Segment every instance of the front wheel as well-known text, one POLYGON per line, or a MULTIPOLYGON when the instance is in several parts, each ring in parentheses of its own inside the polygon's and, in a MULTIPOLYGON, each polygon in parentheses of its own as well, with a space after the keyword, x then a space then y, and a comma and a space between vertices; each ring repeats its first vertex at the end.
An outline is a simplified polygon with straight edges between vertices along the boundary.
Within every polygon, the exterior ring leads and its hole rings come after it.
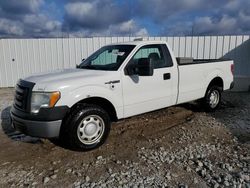
POLYGON ((205 95, 205 96, 202 101, 203 105, 204 106, 206 111, 210 112, 214 111, 219 107, 221 100, 221 95, 222 89, 220 87, 216 86, 213 86, 209 87, 205 95))
POLYGON ((61 135, 62 138, 71 148, 83 150, 84 151, 94 149, 100 146, 104 143, 108 136, 110 131, 110 120, 109 116, 105 110, 98 106, 94 105, 82 104, 84 105, 78 105, 75 110, 71 113, 65 122, 62 128, 63 135, 61 135))

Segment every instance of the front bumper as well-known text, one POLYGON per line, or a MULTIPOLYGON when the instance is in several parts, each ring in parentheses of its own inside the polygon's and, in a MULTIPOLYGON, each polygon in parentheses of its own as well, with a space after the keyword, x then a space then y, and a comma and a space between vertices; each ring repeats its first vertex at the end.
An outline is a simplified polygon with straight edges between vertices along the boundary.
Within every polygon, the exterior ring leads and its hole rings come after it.
POLYGON ((14 106, 12 106, 11 111, 12 124, 15 129, 27 135, 36 137, 45 138, 54 138, 59 137, 62 120, 64 118, 67 113, 69 109, 67 106, 56 107, 52 108, 47 108, 41 109, 39 113, 35 114, 24 112, 18 109, 14 106))
POLYGON ((18 117, 13 114, 11 114, 13 127, 17 130, 27 135, 36 137, 45 138, 52 138, 59 137, 62 120, 50 121, 35 121, 22 119, 18 117))

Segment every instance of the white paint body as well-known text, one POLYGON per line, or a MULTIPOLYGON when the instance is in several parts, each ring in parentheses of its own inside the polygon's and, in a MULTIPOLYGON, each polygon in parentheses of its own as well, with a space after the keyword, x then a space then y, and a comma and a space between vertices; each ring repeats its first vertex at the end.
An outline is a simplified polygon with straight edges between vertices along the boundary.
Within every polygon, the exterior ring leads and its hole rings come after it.
POLYGON ((119 119, 125 118, 174 105, 191 101, 204 97, 206 91, 209 84, 214 78, 218 77, 222 78, 224 85, 224 90, 230 89, 230 85, 233 81, 233 76, 231 72, 231 65, 234 61, 227 61, 210 63, 186 65, 178 66, 176 59, 173 53, 165 42, 149 41, 137 41, 123 44, 127 44, 136 45, 136 46, 117 71, 109 71, 78 69, 68 69, 51 73, 32 76, 25 79, 25 80, 36 83, 32 91, 60 91, 61 97, 56 106, 66 105, 70 107, 80 101, 90 97, 98 97, 103 98, 112 103, 116 111, 117 117, 119 119), (141 76, 135 75, 131 76, 125 75, 124 70, 126 65, 136 52, 143 46, 151 44, 165 44, 169 50, 173 61, 173 66, 154 70, 153 76, 141 76), (105 83, 113 80, 120 80, 120 83, 114 84, 114 88, 105 83), (171 79, 165 80, 162 78, 164 73, 171 73, 171 79))

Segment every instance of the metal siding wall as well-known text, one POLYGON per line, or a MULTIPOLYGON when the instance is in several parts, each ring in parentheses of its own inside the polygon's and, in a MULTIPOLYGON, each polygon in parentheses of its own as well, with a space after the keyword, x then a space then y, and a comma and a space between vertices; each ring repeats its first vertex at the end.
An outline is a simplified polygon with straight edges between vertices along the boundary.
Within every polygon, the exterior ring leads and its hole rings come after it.
MULTIPOLYGON (((0 87, 13 87, 18 79, 36 73, 51 71, 58 69, 75 67, 76 64, 80 63, 82 59, 87 57, 96 50, 105 45, 112 43, 131 41, 135 39, 135 37, 96 37, 92 38, 63 38, 41 39, 0 39, 0 87)), ((198 36, 194 37, 190 36, 186 37, 144 37, 144 40, 157 40, 166 41, 173 50, 176 56, 197 58, 204 59, 213 59, 222 57, 234 59, 235 61, 235 71, 237 76, 250 76, 250 43, 249 36, 198 36)))

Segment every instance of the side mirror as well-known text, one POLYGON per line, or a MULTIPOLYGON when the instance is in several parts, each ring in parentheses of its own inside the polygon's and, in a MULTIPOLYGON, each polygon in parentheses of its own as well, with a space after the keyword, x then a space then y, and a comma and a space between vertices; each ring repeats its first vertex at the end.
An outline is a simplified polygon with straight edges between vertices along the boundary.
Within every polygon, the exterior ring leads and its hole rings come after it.
POLYGON ((148 58, 142 58, 138 60, 137 70, 137 74, 140 76, 153 76, 153 74, 154 70, 153 65, 151 61, 150 62, 148 58))

